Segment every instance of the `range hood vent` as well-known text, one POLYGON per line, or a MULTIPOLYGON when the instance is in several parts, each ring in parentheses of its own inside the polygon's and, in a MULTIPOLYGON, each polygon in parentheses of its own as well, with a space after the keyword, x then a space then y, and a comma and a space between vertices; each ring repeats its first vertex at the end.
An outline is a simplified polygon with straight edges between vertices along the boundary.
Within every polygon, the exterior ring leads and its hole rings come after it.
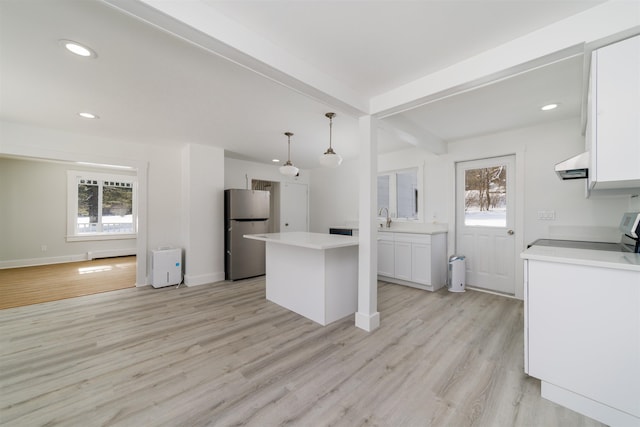
POLYGON ((590 159, 590 152, 584 152, 561 162, 555 165, 555 172, 562 180, 579 179, 584 179, 588 177, 588 170, 590 159))

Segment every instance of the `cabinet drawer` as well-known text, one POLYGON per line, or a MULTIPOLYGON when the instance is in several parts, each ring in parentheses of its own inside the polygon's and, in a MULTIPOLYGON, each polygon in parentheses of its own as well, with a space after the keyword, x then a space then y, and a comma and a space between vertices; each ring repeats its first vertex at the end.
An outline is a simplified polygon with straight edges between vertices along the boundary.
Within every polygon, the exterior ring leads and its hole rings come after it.
POLYGON ((400 233, 394 233, 394 240, 397 242, 405 242, 414 243, 431 244, 431 235, 427 234, 400 233))

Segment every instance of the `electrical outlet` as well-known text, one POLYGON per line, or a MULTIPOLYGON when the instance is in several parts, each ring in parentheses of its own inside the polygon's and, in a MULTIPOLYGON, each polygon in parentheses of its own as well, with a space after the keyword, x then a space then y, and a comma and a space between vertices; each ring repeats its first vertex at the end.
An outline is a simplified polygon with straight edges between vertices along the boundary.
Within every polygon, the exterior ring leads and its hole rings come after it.
POLYGON ((41 246, 41 250, 42 252, 46 252, 47 250, 47 245, 43 244, 41 246))

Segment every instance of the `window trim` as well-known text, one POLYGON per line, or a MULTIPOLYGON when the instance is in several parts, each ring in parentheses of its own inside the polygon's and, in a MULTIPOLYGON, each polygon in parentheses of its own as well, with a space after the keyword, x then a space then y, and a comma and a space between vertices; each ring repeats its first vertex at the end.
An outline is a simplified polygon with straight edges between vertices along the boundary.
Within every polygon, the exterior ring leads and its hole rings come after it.
MULTIPOLYGON (((386 175, 390 175, 389 184, 389 216, 396 222, 403 222, 420 223, 424 222, 424 213, 425 209, 424 204, 424 174, 423 165, 418 165, 402 168, 378 171, 376 178, 376 186, 377 184, 377 177, 386 175), (418 192, 417 209, 417 219, 403 217, 399 218, 397 215, 397 173, 407 172, 408 171, 417 170, 417 188, 418 192)), ((382 221, 386 220, 387 217, 379 216, 377 211, 377 220, 382 221)), ((376 198, 376 206, 377 204, 377 196, 376 198)))
POLYGON ((137 211, 138 183, 137 176, 133 175, 123 175, 86 171, 67 170, 67 229, 66 242, 106 240, 116 240, 137 239, 138 215, 137 211), (102 181, 112 181, 123 182, 132 184, 132 216, 134 227, 136 232, 132 233, 114 233, 104 232, 86 233, 78 234, 76 224, 78 209, 78 179, 86 179, 102 181))

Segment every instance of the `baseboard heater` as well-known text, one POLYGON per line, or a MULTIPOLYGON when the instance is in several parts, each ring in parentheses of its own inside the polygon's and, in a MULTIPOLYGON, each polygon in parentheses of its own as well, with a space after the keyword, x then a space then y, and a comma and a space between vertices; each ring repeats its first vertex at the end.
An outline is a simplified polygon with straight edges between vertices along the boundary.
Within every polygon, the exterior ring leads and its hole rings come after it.
POLYGON ((115 257, 136 255, 136 248, 131 248, 129 249, 113 249, 109 250, 87 251, 87 259, 90 260, 115 257))

